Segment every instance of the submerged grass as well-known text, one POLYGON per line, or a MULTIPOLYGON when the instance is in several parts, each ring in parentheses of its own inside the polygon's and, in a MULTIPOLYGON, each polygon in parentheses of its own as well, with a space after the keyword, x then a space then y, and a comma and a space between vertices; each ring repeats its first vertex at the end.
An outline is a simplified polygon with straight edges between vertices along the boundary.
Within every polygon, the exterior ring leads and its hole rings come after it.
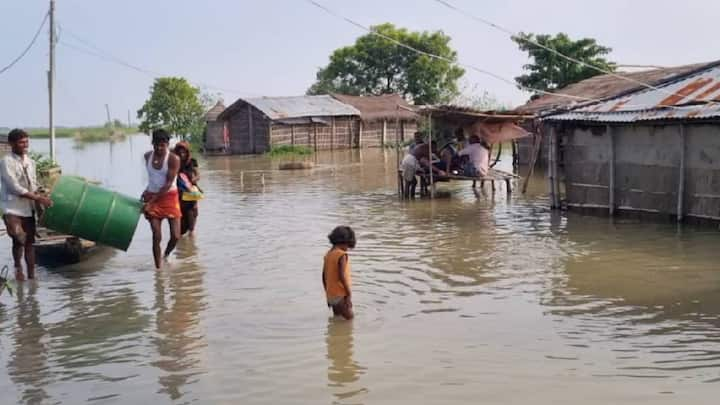
POLYGON ((270 151, 265 154, 273 158, 284 158, 299 157, 308 156, 313 154, 313 150, 309 147, 305 146, 291 145, 280 145, 271 147, 270 151))

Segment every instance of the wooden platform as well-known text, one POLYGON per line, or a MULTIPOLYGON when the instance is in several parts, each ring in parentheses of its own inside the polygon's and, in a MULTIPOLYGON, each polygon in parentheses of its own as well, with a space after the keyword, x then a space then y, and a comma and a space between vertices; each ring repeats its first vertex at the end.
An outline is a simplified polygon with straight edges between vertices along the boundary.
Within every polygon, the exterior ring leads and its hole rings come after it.
MULTIPOLYGON (((491 168, 487 175, 475 177, 451 174, 443 176, 434 175, 432 179, 433 183, 437 183, 457 181, 471 181, 474 189, 479 181, 481 189, 486 181, 490 183, 494 192, 496 189, 496 182, 504 182, 506 186, 506 191, 509 195, 513 191, 512 184, 512 180, 519 179, 519 175, 491 168)), ((431 194, 429 191, 430 186, 430 175, 421 175, 419 184, 420 188, 420 196, 423 197, 431 194)), ((402 198, 410 198, 415 196, 408 196, 407 188, 401 171, 398 171, 398 189, 399 193, 402 198)))

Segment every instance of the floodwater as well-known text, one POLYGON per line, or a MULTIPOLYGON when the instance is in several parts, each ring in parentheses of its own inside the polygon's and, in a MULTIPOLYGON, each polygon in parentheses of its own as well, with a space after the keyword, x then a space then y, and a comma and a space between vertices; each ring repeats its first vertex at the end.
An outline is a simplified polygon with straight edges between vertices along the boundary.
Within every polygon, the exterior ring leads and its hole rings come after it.
MULTIPOLYGON (((158 272, 152 269, 149 228, 143 220, 128 253, 105 251, 78 266, 39 270, 39 281, 22 283, 15 297, 0 295, 0 403, 97 404, 154 403, 273 404, 296 403, 328 404, 433 403, 600 404, 647 403, 715 404, 720 384, 720 231, 706 228, 689 228, 550 213, 541 179, 535 178, 527 195, 513 194, 509 201, 503 190, 475 195, 467 184, 441 185, 439 199, 402 202, 396 198, 395 172, 396 156, 393 151, 369 150, 320 154, 314 171, 277 172, 266 158, 217 157, 200 160, 205 192, 196 238, 182 241, 170 265, 158 272), (354 226, 360 242, 352 255, 356 320, 349 322, 332 319, 324 302, 320 274, 327 233, 338 223, 354 226)), ((139 196, 144 180, 141 153, 149 148, 147 137, 137 136, 117 145, 95 144, 76 151, 71 140, 59 140, 59 159, 66 171, 94 178, 119 191, 139 196)), ((2 259, 9 264, 8 239, 0 244, 2 259)))

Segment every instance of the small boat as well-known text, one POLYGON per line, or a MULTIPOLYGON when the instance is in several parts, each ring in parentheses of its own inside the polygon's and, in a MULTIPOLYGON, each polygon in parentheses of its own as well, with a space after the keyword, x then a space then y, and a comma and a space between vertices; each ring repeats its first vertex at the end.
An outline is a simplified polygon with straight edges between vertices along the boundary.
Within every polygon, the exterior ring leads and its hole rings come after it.
POLYGON ((44 228, 38 228, 39 239, 38 237, 34 244, 38 261, 43 264, 58 265, 66 265, 79 263, 85 259, 100 248, 96 243, 70 235, 61 234, 44 228))

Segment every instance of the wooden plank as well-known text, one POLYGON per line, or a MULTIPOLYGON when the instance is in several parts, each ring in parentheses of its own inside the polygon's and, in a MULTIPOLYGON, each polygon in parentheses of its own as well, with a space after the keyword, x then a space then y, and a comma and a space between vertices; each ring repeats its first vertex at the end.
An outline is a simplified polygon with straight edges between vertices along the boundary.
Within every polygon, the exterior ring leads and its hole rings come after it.
POLYGON ((614 215, 615 207, 615 156, 614 138, 612 128, 610 125, 606 125, 606 129, 608 136, 608 141, 609 155, 608 159, 609 171, 609 186, 608 199, 609 215, 612 216, 614 215))
POLYGON ((295 127, 292 123, 290 126, 291 132, 291 145, 295 145, 295 127))
POLYGON ((358 121, 358 137, 357 146, 358 148, 362 148, 363 127, 363 123, 362 121, 358 121))
POLYGON ((317 129, 317 124, 315 123, 312 124, 313 133, 313 137, 314 151, 317 152, 318 150, 318 145, 317 134, 318 136, 317 129))
POLYGON ((387 120, 383 120, 382 126, 381 141, 381 147, 383 147, 384 148, 386 144, 387 128, 387 120))
POLYGON ((250 147, 250 152, 252 153, 256 153, 255 142, 255 138, 253 118, 252 109, 253 107, 249 104, 247 104, 248 122, 248 131, 250 147))
POLYGON ((550 197, 550 209, 557 209, 555 190, 554 181, 555 183, 554 162, 554 149, 555 131, 552 126, 549 132, 548 145, 548 186, 550 197))
POLYGON ((685 126, 681 124, 679 129, 680 141, 680 156, 679 179, 678 183, 677 204, 677 222, 681 222, 683 220, 684 202, 685 175, 686 155, 686 147, 685 126))
POLYGON ((330 149, 333 150, 335 149, 336 128, 336 123, 334 115, 331 119, 331 132, 330 149))

